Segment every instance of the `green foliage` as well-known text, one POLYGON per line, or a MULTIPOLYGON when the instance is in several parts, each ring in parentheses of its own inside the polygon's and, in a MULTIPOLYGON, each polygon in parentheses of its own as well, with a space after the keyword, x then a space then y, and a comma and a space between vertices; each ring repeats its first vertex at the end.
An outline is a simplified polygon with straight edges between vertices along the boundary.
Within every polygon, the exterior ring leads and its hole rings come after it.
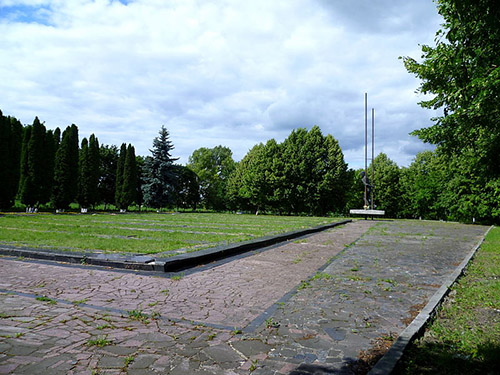
POLYGON ((3 181, 0 185, 0 209, 10 208, 14 204, 14 200, 17 193, 20 173, 20 160, 23 128, 21 124, 17 119, 3 116, 0 110, 0 153, 2 156, 0 159, 0 181, 3 181))
POLYGON ((221 146, 217 146, 213 148, 200 148, 194 151, 189 158, 189 162, 187 166, 198 176, 200 188, 201 202, 207 209, 222 210, 227 208, 226 194, 227 184, 230 176, 235 169, 235 163, 232 157, 232 152, 229 148, 221 146))
POLYGON ((295 129, 283 143, 277 144, 275 140, 271 140, 264 144, 255 145, 247 154, 238 165, 228 184, 228 199, 238 208, 242 209, 267 210, 290 213, 304 213, 316 215, 323 215, 329 212, 343 212, 346 201, 346 191, 349 187, 347 168, 342 152, 336 140, 330 135, 324 137, 318 127, 314 126, 309 132, 305 129, 295 129))
POLYGON ((133 146, 129 144, 126 151, 123 169, 122 185, 121 188, 120 199, 117 205, 121 208, 126 208, 134 202, 136 201, 137 195, 137 168, 136 161, 135 150, 133 146))
POLYGON ((125 143, 123 143, 120 148, 119 155, 117 161, 116 177, 115 190, 115 204, 121 209, 126 209, 128 206, 123 207, 122 203, 123 201, 122 197, 123 193, 123 186, 124 170, 125 162, 127 147, 125 143))
POLYGON ((444 115, 436 118, 434 126, 415 132, 425 141, 437 144, 451 152, 460 154, 463 150, 474 149, 481 154, 479 159, 498 173, 500 171, 498 151, 499 129, 500 56, 497 50, 500 43, 500 30, 498 26, 500 18, 500 7, 496 0, 480 0, 472 3, 464 0, 438 0, 438 11, 444 18, 443 28, 436 33, 436 47, 422 46, 422 63, 406 56, 404 62, 407 70, 422 80, 419 91, 433 95, 432 99, 419 103, 426 108, 444 108, 444 115))
POLYGON ((78 127, 74 124, 67 127, 62 136, 62 141, 58 148, 55 156, 54 179, 52 200, 53 204, 56 209, 64 209, 68 208, 70 203, 74 202, 78 192, 78 170, 79 158, 78 135, 78 127))
POLYGON ((118 148, 114 145, 109 146, 107 145, 101 145, 99 149, 99 165, 100 175, 98 185, 98 196, 101 202, 105 204, 105 205, 114 204, 115 200, 116 184, 116 176, 118 157, 118 148))
POLYGON ((438 11, 444 18, 442 29, 437 32, 434 47, 423 45, 421 62, 409 57, 403 58, 406 69, 421 80, 419 91, 432 97, 419 103, 423 108, 442 109, 443 114, 433 119, 435 125, 413 132, 423 140, 438 145, 437 151, 444 159, 448 175, 443 188, 440 214, 456 220, 467 221, 477 218, 482 221, 499 222, 498 187, 500 183, 500 56, 497 49, 500 44, 500 7, 496 0, 480 0, 473 2, 462 0, 437 0, 438 11))
POLYGON ((99 156, 99 146, 98 141, 94 134, 89 137, 89 142, 85 137, 82 141, 79 157, 78 202, 81 207, 87 208, 96 204, 98 200, 98 187, 100 175, 99 156))
POLYGON ((102 347, 107 346, 112 344, 112 341, 107 339, 107 336, 98 336, 98 337, 90 339, 87 341, 87 345, 89 346, 93 346, 102 347))
MULTIPOLYGON (((400 170, 396 163, 388 158, 386 154, 381 153, 373 160, 374 168, 374 177, 371 176, 371 182, 374 187, 374 201, 377 209, 385 210, 387 217, 396 217, 400 216, 401 189, 400 184, 400 170)), ((371 173, 372 165, 369 165, 369 176, 371 173)))
POLYGON ((21 171, 20 198, 22 203, 30 207, 34 207, 46 203, 49 199, 50 186, 47 186, 51 179, 45 177, 46 173, 51 175, 52 171, 46 168, 51 164, 49 161, 53 156, 53 146, 49 151, 46 146, 46 129, 44 125, 40 123, 39 119, 36 117, 29 131, 26 131, 23 141, 22 159, 23 167, 21 171))
POLYGON ((177 159, 171 157, 171 151, 175 148, 169 138, 169 133, 166 128, 162 126, 158 136, 153 141, 153 149, 151 150, 152 156, 146 159, 145 167, 144 184, 142 188, 144 198, 144 202, 148 207, 159 208, 165 207, 172 203, 173 199, 173 191, 176 181, 175 169, 173 164, 177 159))
POLYGON ((200 188, 199 179, 195 172, 194 172, 188 167, 180 165, 175 165, 175 174, 177 177, 175 187, 175 206, 179 208, 190 208, 195 210, 200 202, 200 188))
POLYGON ((443 157, 432 151, 425 151, 418 154, 417 155, 411 165, 407 168, 402 169, 401 173, 402 207, 402 212, 405 217, 432 219, 446 219, 448 211, 443 200, 444 187, 448 177, 448 169, 443 157))
POLYGON ((78 202, 81 207, 89 207, 90 172, 90 166, 88 140, 84 138, 81 144, 81 148, 79 154, 79 167, 78 190, 78 202))

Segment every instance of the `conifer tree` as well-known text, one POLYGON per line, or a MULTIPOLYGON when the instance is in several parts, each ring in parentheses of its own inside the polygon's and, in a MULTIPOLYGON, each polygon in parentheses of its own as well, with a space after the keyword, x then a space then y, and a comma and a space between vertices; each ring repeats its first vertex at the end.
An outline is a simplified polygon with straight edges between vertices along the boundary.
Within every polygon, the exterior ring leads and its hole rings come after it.
POLYGON ((120 209, 125 209, 128 207, 123 207, 122 201, 123 185, 123 181, 125 162, 127 148, 125 143, 122 143, 119 154, 117 164, 116 174, 115 195, 115 205, 120 209))
POLYGON ((99 200, 99 194, 98 189, 100 174, 100 160, 99 143, 97 138, 93 133, 89 139, 89 149, 88 154, 90 179, 88 192, 89 196, 89 203, 91 206, 95 206, 99 200))
POLYGON ((169 138, 169 134, 166 128, 162 126, 158 136, 153 141, 152 157, 148 158, 146 162, 146 170, 145 183, 143 186, 144 201, 147 206, 159 209, 166 206, 172 202, 174 186, 176 178, 173 162, 178 159, 171 157, 171 151, 175 148, 169 138))
POLYGON ((52 201, 56 209, 64 209, 68 208, 70 203, 74 201, 78 192, 78 158, 79 154, 78 143, 78 127, 74 124, 67 127, 63 134, 61 142, 56 154, 54 172, 54 179, 52 201))
POLYGON ((32 127, 33 126, 29 125, 23 128, 22 137, 21 153, 20 160, 20 177, 18 187, 18 191, 17 193, 18 197, 21 197, 22 189, 25 184, 25 181, 28 175, 28 146, 29 140, 31 136, 32 127))
POLYGON ((135 150, 133 146, 129 144, 127 148, 124 164, 123 172, 122 185, 122 190, 120 198, 120 201, 122 208, 126 208, 134 202, 136 201, 137 169, 136 163, 135 150))
POLYGON ((0 208, 8 208, 12 206, 14 202, 15 195, 17 191, 16 186, 17 186, 16 175, 19 176, 18 172, 19 168, 19 157, 16 155, 20 152, 13 146, 13 142, 18 150, 21 144, 15 140, 16 136, 16 129, 11 124, 10 118, 4 116, 0 110, 0 182, 0 208))
POLYGON ((61 131, 59 127, 58 127, 54 130, 53 134, 54 140, 54 153, 56 153, 61 141, 61 131))
POLYGON ((79 153, 79 167, 78 190, 78 201, 79 205, 83 208, 89 208, 90 198, 91 181, 90 172, 89 149, 88 140, 84 137, 81 143, 81 147, 79 153))
POLYGON ((36 117, 31 128, 29 139, 25 139, 26 143, 23 149, 24 167, 22 171, 23 175, 22 179, 22 183, 20 187, 20 194, 21 202, 30 207, 36 207, 40 204, 46 203, 44 193, 45 173, 44 169, 45 145, 46 130, 44 125, 40 123, 39 119, 36 117))
POLYGON ((52 130, 48 130, 45 135, 44 144, 43 148, 42 169, 41 202, 46 203, 50 201, 52 192, 54 173, 55 154, 56 150, 54 135, 52 130))
POLYGON ((11 127, 10 150, 10 166, 11 164, 10 173, 10 195, 13 205, 16 196, 18 192, 20 176, 20 166, 21 152, 23 137, 23 130, 24 128, 20 121, 13 117, 8 117, 11 127))

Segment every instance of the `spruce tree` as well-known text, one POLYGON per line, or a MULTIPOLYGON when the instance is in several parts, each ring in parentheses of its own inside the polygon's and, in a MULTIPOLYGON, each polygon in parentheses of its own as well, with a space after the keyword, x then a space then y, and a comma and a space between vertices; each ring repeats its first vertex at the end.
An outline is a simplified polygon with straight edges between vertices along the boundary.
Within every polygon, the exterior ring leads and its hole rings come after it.
POLYGON ((146 162, 146 168, 145 183, 143 186, 144 201, 147 206, 159 209, 166 206, 172 202, 173 198, 173 193, 176 177, 173 162, 178 159, 171 157, 171 151, 175 148, 169 138, 169 133, 166 128, 162 126, 158 136, 153 141, 153 147, 150 151, 153 157, 148 158, 146 162))

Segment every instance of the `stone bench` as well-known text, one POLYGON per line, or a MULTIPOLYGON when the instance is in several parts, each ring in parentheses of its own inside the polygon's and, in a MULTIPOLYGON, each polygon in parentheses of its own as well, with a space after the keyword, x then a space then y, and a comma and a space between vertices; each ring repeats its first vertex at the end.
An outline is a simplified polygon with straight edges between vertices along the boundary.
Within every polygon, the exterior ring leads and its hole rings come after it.
POLYGON ((383 216, 385 215, 385 211, 383 210, 363 209, 351 209, 350 212, 351 215, 364 215, 366 220, 369 215, 373 220, 374 215, 375 216, 383 216))

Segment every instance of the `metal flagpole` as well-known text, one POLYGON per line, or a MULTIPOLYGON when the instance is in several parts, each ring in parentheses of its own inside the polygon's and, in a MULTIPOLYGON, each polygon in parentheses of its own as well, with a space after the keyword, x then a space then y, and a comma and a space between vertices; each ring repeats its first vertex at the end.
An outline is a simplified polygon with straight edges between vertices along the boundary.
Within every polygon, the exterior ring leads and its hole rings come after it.
MULTIPOLYGON (((367 131, 367 93, 365 93, 365 175, 366 181, 368 181, 367 168, 367 149, 368 145, 367 136, 368 132, 367 131)), ((364 184, 364 205, 367 206, 367 198, 368 200, 367 193, 367 186, 368 185, 364 184)))
POLYGON ((375 184, 374 167, 374 122, 375 112, 373 107, 372 110, 372 156, 371 161, 372 165, 371 170, 372 179, 371 184, 371 207, 372 211, 375 207, 374 206, 374 188, 375 184))

